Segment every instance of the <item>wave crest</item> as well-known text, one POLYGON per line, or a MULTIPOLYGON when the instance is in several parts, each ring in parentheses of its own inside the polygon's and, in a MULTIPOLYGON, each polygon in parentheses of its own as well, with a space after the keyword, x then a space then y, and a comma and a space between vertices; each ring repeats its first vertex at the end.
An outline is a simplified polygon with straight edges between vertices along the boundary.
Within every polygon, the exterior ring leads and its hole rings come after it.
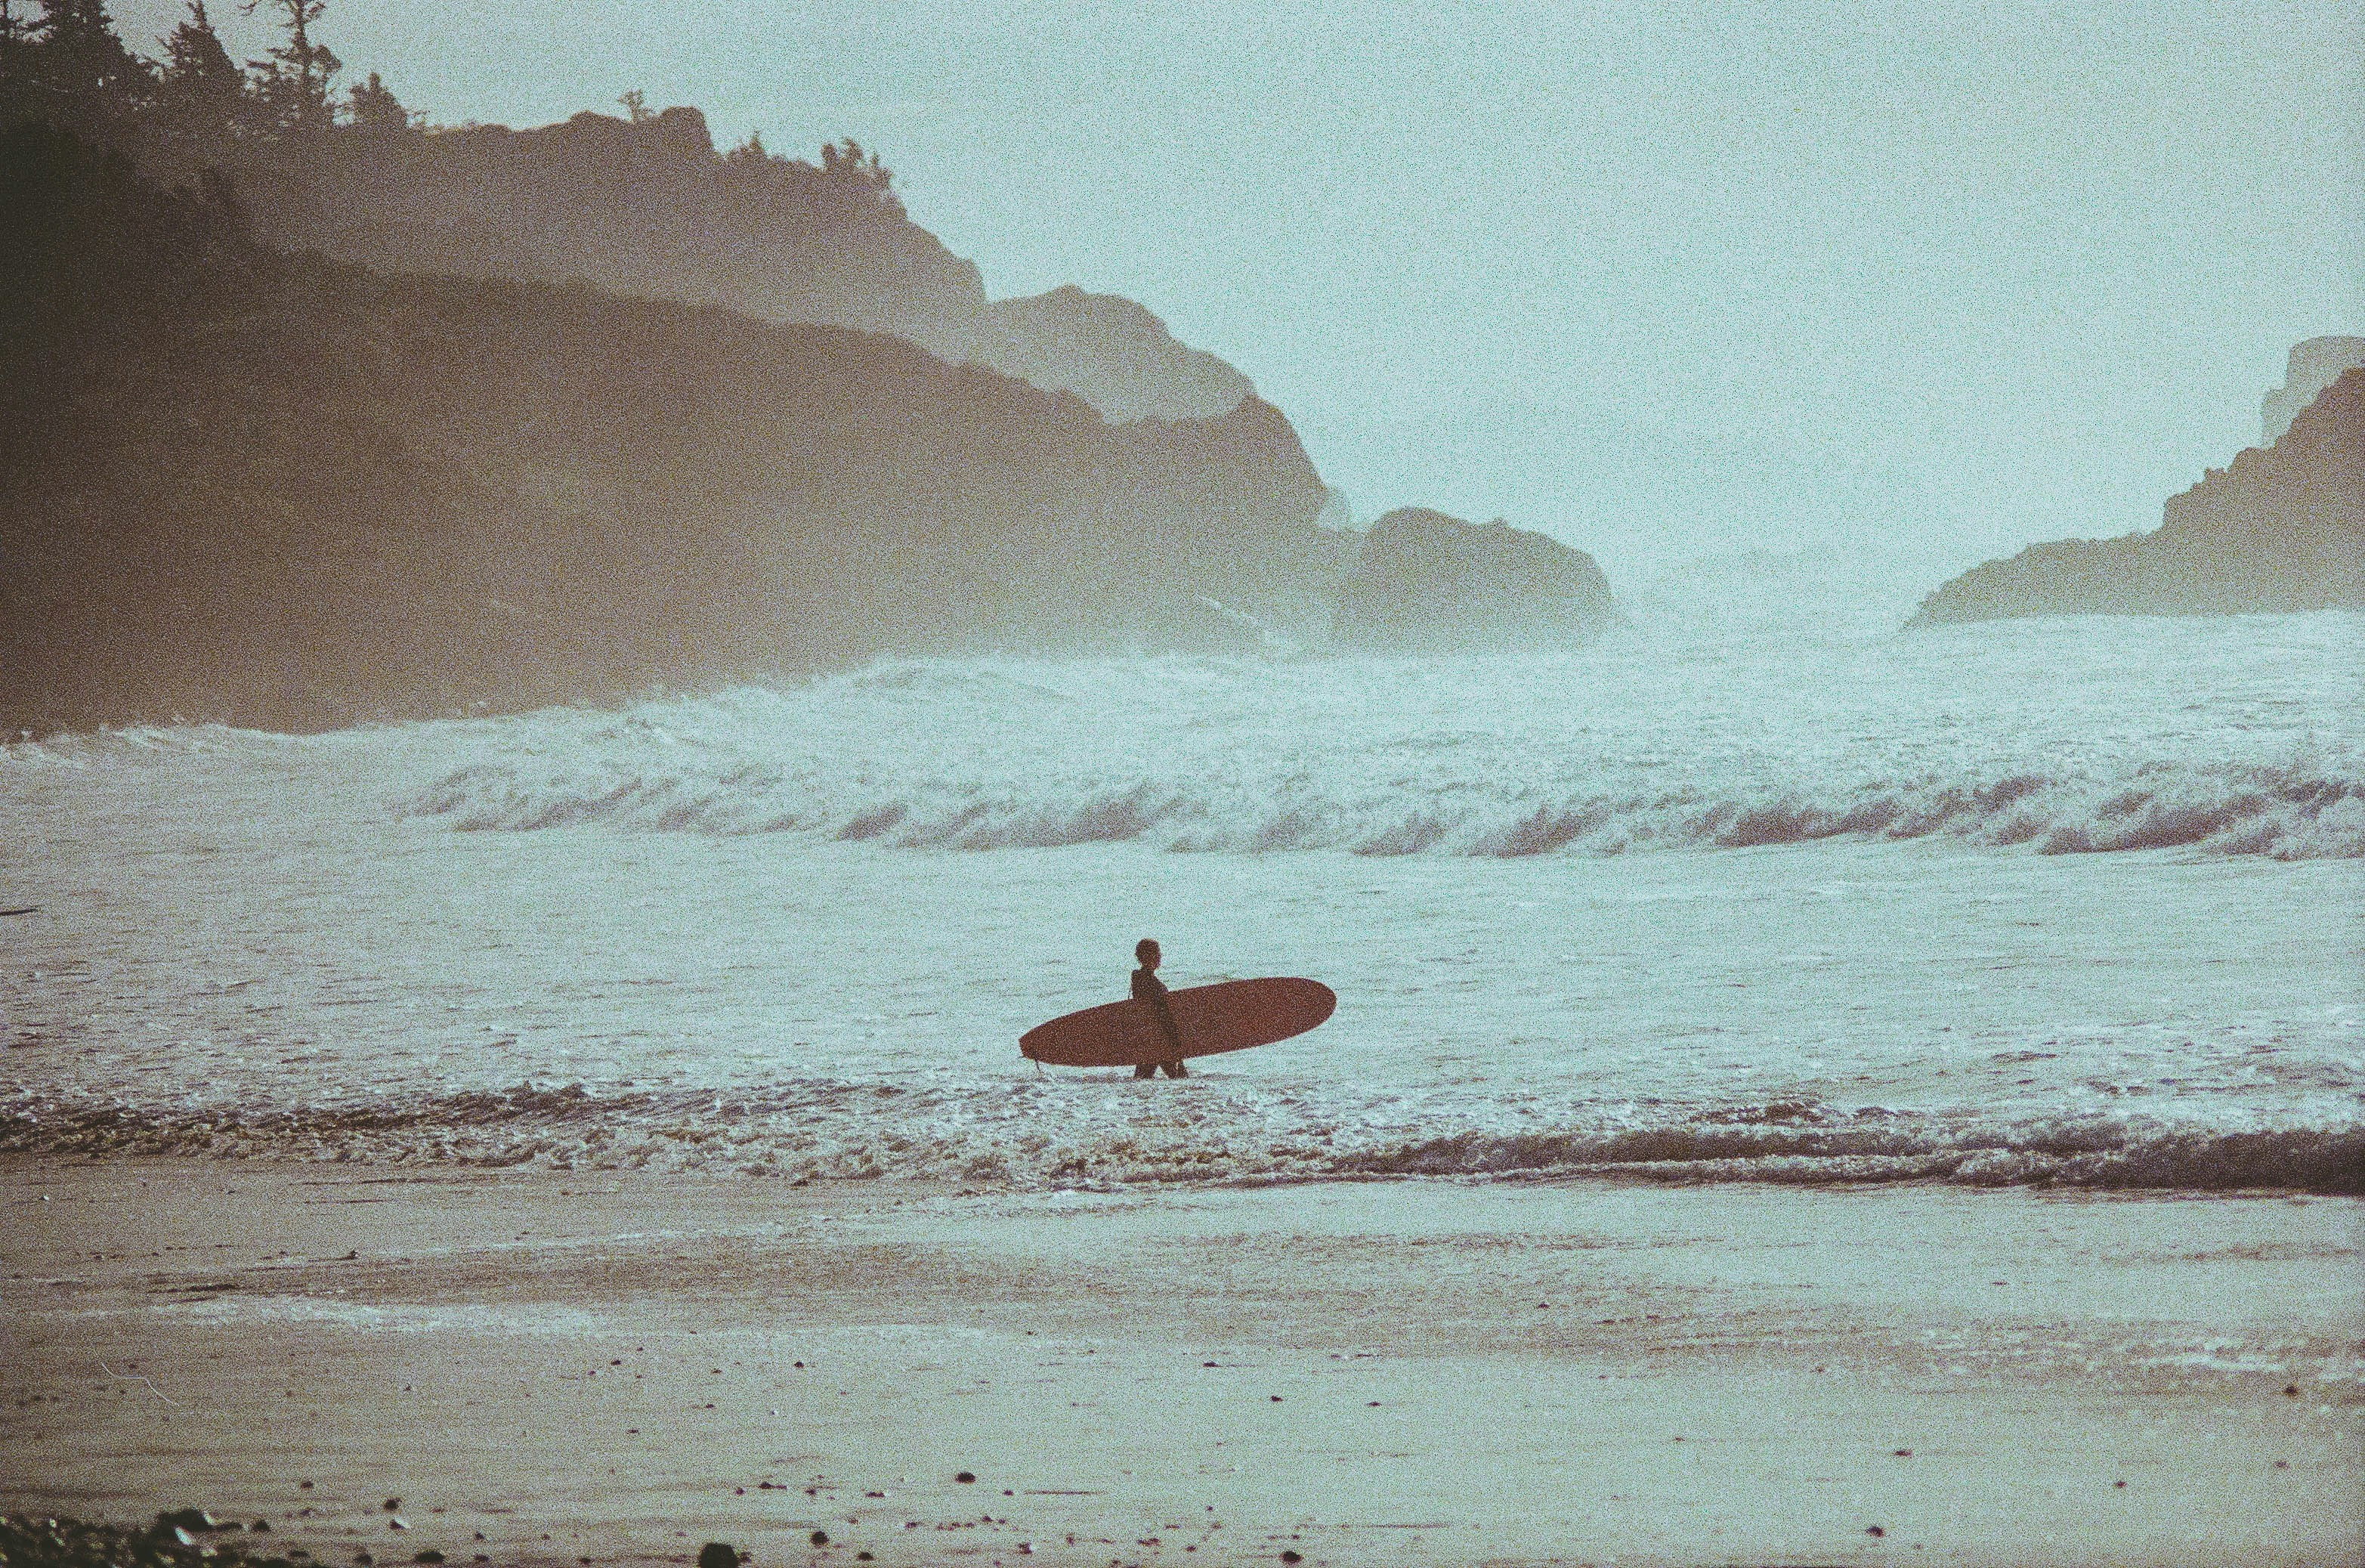
POLYGON ((1967 1185, 2176 1191, 2280 1190, 2325 1194, 2365 1194, 2365 1126, 2311 1126, 2225 1129, 2100 1114, 2004 1121, 1789 1102, 1565 1116, 1560 1126, 1408 1133, 1404 1106, 1380 1101, 1344 1119, 1272 1099, 1213 1093, 1149 1103, 1111 1082, 1026 1081, 955 1088, 815 1080, 755 1094, 701 1092, 595 1093, 580 1085, 478 1091, 383 1103, 140 1107, 122 1101, 20 1092, 0 1110, 0 1152, 85 1156, 180 1155, 576 1169, 690 1170, 821 1179, 953 1180, 1033 1189, 1434 1178, 1520 1181, 1611 1176, 1656 1181, 1838 1184, 1912 1181, 1967 1185))
POLYGON ((1295 777, 1189 785, 1149 777, 989 781, 948 776, 873 782, 829 779, 745 764, 706 767, 698 758, 654 757, 638 769, 605 763, 572 769, 484 762, 452 771, 402 803, 406 813, 443 818, 460 831, 524 831, 578 825, 723 834, 785 833, 902 849, 984 850, 1140 841, 1169 850, 1251 853, 1336 848, 1370 856, 1445 854, 1508 858, 1567 852, 1615 853, 1642 847, 1748 848, 1842 838, 1906 840, 1934 836, 2058 855, 2181 847, 2288 860, 2365 857, 2365 778, 2303 762, 2234 765, 2144 763, 2121 773, 2008 771, 1986 779, 1868 778, 1821 787, 1776 783, 1553 790, 1515 779, 1445 778, 1356 790, 1295 777))

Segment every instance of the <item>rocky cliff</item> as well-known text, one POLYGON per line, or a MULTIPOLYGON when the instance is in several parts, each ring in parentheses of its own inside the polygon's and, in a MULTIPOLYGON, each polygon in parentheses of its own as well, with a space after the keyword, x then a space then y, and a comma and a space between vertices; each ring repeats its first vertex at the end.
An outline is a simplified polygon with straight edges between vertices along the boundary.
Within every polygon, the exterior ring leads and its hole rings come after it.
POLYGON ((2225 469, 2211 469, 2200 483, 2167 502, 2162 525, 2153 532, 2108 540, 2071 540, 2033 546, 2009 560, 1991 562, 1952 579, 1926 598, 1909 625, 2052 613, 2226 613, 2303 610, 2365 603, 2365 370, 2349 370, 2319 395, 2269 447, 2244 449, 2225 469))
POLYGON ((1091 294, 1070 285, 1045 294, 988 304, 966 358, 1008 375, 1053 390, 1072 390, 1114 421, 1148 418, 1205 417, 1223 414, 1255 394, 1250 379, 1217 356, 1179 342, 1157 316, 1135 302, 1116 296, 1091 294))
POLYGON ((1479 526, 1432 510, 1405 507, 1376 520, 1336 591, 1332 635, 1339 647, 1394 653, 1514 651, 1582 644, 1620 619, 1603 572, 1590 556, 1541 533, 1513 529, 1502 521, 1479 526))
POLYGON ((293 157, 284 146, 230 147, 224 161, 263 241, 285 250, 313 249, 378 270, 549 282, 579 279, 615 292, 724 308, 769 319, 844 326, 901 336, 955 364, 970 360, 1049 390, 1072 390, 1113 420, 1221 415, 1254 391, 1247 378, 1217 357, 1177 342, 1152 313, 1130 301, 1068 287, 1022 300, 988 301, 978 269, 910 218, 876 158, 850 143, 825 150, 819 164, 767 153, 757 144, 719 151, 699 110, 677 106, 635 121, 583 112, 560 124, 525 130, 495 126, 339 133, 293 157))
POLYGON ((2325 336, 2307 340, 2294 346, 2289 353, 2284 384, 2267 392, 2261 403, 2261 445, 2270 446, 2277 442, 2298 415, 2346 371, 2365 365, 2365 338, 2350 336, 2325 336))
POLYGON ((1110 425, 1080 398, 936 358, 901 338, 620 297, 584 286, 393 275, 256 245, 219 196, 163 192, 73 140, 27 125, 0 136, 0 724, 10 730, 181 717, 287 729, 607 698, 653 684, 714 683, 888 652, 1237 647, 1255 624, 1297 626, 1306 636, 1333 566, 1314 521, 1329 498, 1284 418, 1254 398, 1217 418, 1110 425))

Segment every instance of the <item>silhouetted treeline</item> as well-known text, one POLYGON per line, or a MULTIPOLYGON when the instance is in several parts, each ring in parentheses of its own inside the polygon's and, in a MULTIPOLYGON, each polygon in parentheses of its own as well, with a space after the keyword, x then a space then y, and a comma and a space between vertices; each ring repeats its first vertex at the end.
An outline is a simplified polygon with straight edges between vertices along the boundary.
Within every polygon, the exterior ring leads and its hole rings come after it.
POLYGON ((835 328, 761 323, 711 308, 620 298, 585 286, 394 276, 256 244, 234 198, 218 180, 171 191, 140 176, 125 154, 24 124, 0 138, 0 722, 12 729, 184 716, 289 728, 609 696, 657 683, 712 682, 897 648, 1224 646, 1240 633, 1208 600, 1295 625, 1317 623, 1336 551, 1313 527, 1327 493, 1279 412, 1252 399, 1221 419, 1109 426, 1079 399, 936 359, 902 341, 835 328))
MULTIPOLYGON (((1074 389, 1113 419, 1219 415, 1254 392, 1245 375, 1216 357, 1175 342, 1155 317, 1131 302, 1066 288, 1025 300, 988 301, 977 269, 909 218, 878 155, 848 139, 823 148, 817 163, 770 153, 755 132, 727 151, 717 148, 697 109, 653 110, 637 92, 624 95, 622 118, 585 112, 550 128, 427 127, 375 73, 342 86, 343 63, 318 39, 325 0, 250 0, 245 9, 277 21, 280 42, 259 61, 234 62, 199 0, 147 60, 124 46, 97 0, 48 0, 34 20, 0 23, 0 125, 28 116, 126 151, 142 172, 170 184, 214 169, 237 194, 260 241, 389 270, 555 282, 579 278, 621 292, 724 307, 761 317, 895 332, 953 362, 973 361, 1052 389, 1074 389)), ((11 17, 26 0, 0 0, 11 17)))
MULTIPOLYGON (((0 122, 36 119, 129 154, 143 173, 168 177, 206 167, 295 172, 333 154, 429 133, 376 73, 339 88, 345 63, 315 34, 329 0, 241 0, 241 12, 273 20, 280 39, 260 61, 234 62, 215 28, 205 0, 187 0, 187 13, 147 57, 126 44, 100 0, 0 0, 0 122)), ((820 165, 772 156, 754 135, 729 154, 731 166, 801 190, 821 206, 896 207, 890 172, 851 140, 824 149, 820 165)), ((657 119, 636 91, 621 99, 634 125, 657 119)))
POLYGON ((188 14, 160 43, 161 54, 153 60, 131 50, 115 29, 102 0, 0 0, 0 122, 34 118, 125 151, 152 171, 183 172, 273 150, 287 151, 345 129, 364 136, 411 122, 375 74, 337 100, 331 86, 343 63, 312 34, 327 0, 246 0, 245 12, 266 14, 280 24, 284 36, 262 61, 234 62, 216 31, 203 0, 190 0, 188 14))

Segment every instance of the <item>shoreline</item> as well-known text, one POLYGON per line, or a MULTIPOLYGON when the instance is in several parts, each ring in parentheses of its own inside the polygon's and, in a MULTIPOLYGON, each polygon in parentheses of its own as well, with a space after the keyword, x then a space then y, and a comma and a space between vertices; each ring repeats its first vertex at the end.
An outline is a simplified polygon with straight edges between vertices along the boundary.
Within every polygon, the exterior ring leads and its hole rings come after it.
POLYGON ((1362 1182, 1119 1194, 965 1193, 950 1184, 758 1182, 703 1177, 138 1159, 95 1164, 0 1156, 0 1511, 138 1518, 189 1505, 272 1519, 274 1552, 302 1546, 324 1563, 440 1550, 454 1562, 688 1562, 707 1540, 752 1549, 756 1563, 992 1562, 2319 1562, 2357 1561, 2365 1384, 2356 1296, 2323 1287, 2365 1260, 2365 1203, 2291 1195, 2168 1197, 1926 1187, 1831 1191, 1745 1184, 1362 1182))

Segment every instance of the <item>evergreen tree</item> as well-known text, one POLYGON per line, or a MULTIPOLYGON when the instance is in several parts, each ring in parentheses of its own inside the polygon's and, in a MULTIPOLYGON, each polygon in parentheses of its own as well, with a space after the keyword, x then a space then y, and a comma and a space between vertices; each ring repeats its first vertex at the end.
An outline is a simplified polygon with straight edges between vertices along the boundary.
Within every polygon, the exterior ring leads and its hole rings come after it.
POLYGON ((877 151, 866 152, 857 141, 846 137, 835 145, 824 143, 822 149, 823 169, 824 176, 874 195, 883 196, 891 187, 892 172, 882 166, 877 151))
POLYGON ((333 120, 329 84, 343 62, 325 45, 314 40, 310 29, 327 9, 327 0, 242 0, 241 14, 252 16, 261 10, 282 20, 286 39, 263 60, 248 62, 259 75, 258 86, 265 119, 279 133, 315 136, 326 133, 333 120))
POLYGON ((130 52, 116 32, 102 0, 42 0, 42 13, 28 63, 37 102, 27 106, 50 121, 105 140, 112 140, 144 106, 154 80, 147 64, 130 52))
POLYGON ((771 156, 762 143, 759 130, 751 130, 745 141, 731 150, 726 155, 726 162, 734 167, 761 167, 768 163, 771 156))
POLYGON ((0 0, 0 121, 12 122, 31 112, 33 51, 30 22, 22 0, 0 0))
POLYGON ((378 73, 371 72, 364 84, 357 84, 348 91, 347 120, 355 130, 373 135, 390 135, 405 133, 413 128, 413 118, 392 91, 385 86, 378 73))
POLYGON ((166 50, 155 93, 161 139, 192 160, 202 162, 232 136, 245 109, 245 77, 225 49, 207 16, 205 0, 189 0, 189 15, 161 40, 166 50))

